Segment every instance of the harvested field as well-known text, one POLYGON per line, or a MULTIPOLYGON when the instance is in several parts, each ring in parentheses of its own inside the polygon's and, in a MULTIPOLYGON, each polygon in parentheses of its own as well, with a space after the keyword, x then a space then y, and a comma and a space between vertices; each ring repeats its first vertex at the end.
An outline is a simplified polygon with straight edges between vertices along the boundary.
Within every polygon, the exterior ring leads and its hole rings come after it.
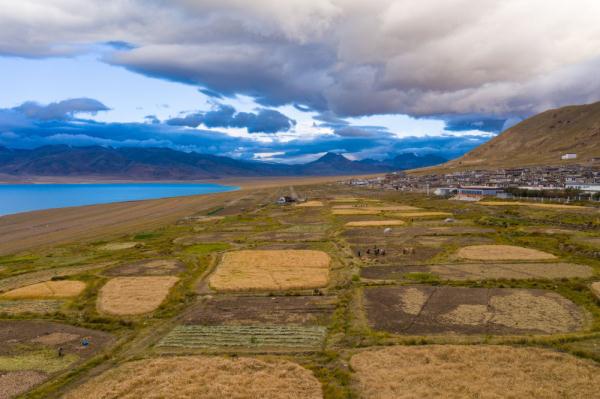
POLYGON ((581 206, 573 205, 555 204, 541 203, 530 202, 508 201, 503 201, 491 202, 481 201, 476 203, 485 206, 523 206, 541 208, 549 209, 566 210, 573 210, 577 211, 584 210, 597 211, 597 209, 592 207, 581 206))
POLYGON ((195 356, 165 357, 130 362, 108 371, 76 388, 64 396, 65 399, 95 398, 100 399, 116 398, 135 399, 152 399, 172 397, 175 391, 178 398, 219 398, 246 399, 250 398, 279 399, 301 398, 312 399, 322 398, 321 385, 311 372, 295 363, 283 360, 267 361, 243 357, 232 359, 220 357, 195 356))
POLYGON ((219 291, 273 290, 305 289, 326 287, 329 281, 329 267, 331 260, 328 254, 322 251, 304 250, 268 250, 262 251, 248 250, 225 253, 215 272, 210 276, 209 283, 210 287, 219 291))
POLYGON ((27 391, 47 379, 49 377, 44 373, 31 370, 22 371, 0 372, 0 399, 7 399, 15 397, 27 391))
POLYGON ((410 273, 427 273, 445 280, 474 280, 497 279, 535 279, 580 278, 590 278, 593 274, 593 269, 589 266, 566 263, 470 263, 466 264, 441 264, 421 266, 374 266, 361 269, 361 276, 371 279, 400 280, 410 279, 410 273))
POLYGON ((109 334, 99 331, 52 322, 23 320, 0 321, 0 355, 14 354, 16 349, 28 344, 35 343, 42 344, 52 348, 63 347, 66 354, 73 353, 80 357, 85 358, 93 355, 113 339, 109 334), (90 346, 83 350, 79 340, 84 337, 89 337, 90 346))
POLYGON ((143 277, 117 277, 108 281, 102 288, 99 293, 97 305, 99 311, 110 314, 119 315, 137 315, 151 312, 158 308, 167 296, 171 288, 176 284, 179 278, 170 276, 145 276, 143 277))
POLYGON ((457 255, 463 259, 491 261, 496 260, 529 260, 533 261, 538 260, 547 260, 556 259, 556 256, 545 252, 534 249, 507 245, 475 245, 462 248, 458 251, 457 255))
POLYGON ((302 203, 296 204, 296 207, 304 208, 311 207, 320 207, 324 206, 323 202, 322 201, 318 201, 315 200, 311 201, 307 201, 302 203))
POLYGON ((231 242, 237 239, 244 238, 245 233, 235 232, 206 232, 208 233, 199 234, 192 236, 187 236, 179 237, 173 240, 173 244, 184 246, 188 246, 200 244, 220 242, 231 242))
POLYGON ((371 227, 392 226, 400 226, 405 224, 405 222, 401 220, 374 220, 370 221, 355 221, 346 223, 345 227, 371 227))
POLYGON ((408 212, 396 213, 391 216, 393 216, 405 218, 410 218, 431 217, 447 217, 452 216, 452 214, 447 212, 432 212, 424 211, 422 212, 408 212))
POLYGON ((88 265, 56 268, 23 274, 6 278, 0 280, 0 292, 11 290, 17 288, 50 280, 54 277, 61 276, 67 276, 74 275, 109 266, 115 262, 108 262, 106 263, 88 265))
POLYGON ((317 296, 254 297, 242 296, 236 297, 219 296, 203 299, 188 312, 183 320, 183 324, 220 325, 242 325, 262 323, 279 324, 313 325, 317 324, 324 325, 328 324, 337 302, 336 297, 317 296))
POLYGON ((100 246, 99 249, 109 251, 115 251, 134 248, 135 247, 142 244, 135 242, 123 242, 119 243, 111 243, 100 246))
POLYGON ((86 285, 83 281, 63 280, 59 280, 57 281, 48 281, 19 288, 3 293, 0 297, 4 299, 23 299, 46 298, 66 298, 78 296, 85 289, 86 285))
POLYGON ((59 312, 64 302, 60 300, 17 300, 11 301, 0 301, 0 314, 17 315, 26 313, 43 314, 49 314, 59 312))
POLYGON ((588 398, 597 397, 597 388, 600 384, 600 367, 591 361, 579 359, 573 356, 546 349, 483 345, 473 346, 443 345, 399 346, 361 352, 351 358, 350 365, 354 371, 356 386, 362 398, 396 399, 425 398, 588 398))
POLYGON ((375 329, 410 335, 459 333, 466 334, 516 335, 521 334, 548 334, 570 332, 580 329, 583 325, 583 317, 576 305, 559 295, 552 292, 542 290, 469 288, 420 286, 405 287, 378 287, 365 289, 365 295, 369 322, 375 329))
POLYGON ((365 209, 355 208, 357 209, 336 209, 332 210, 332 214, 335 215, 376 215, 380 213, 380 211, 379 210, 375 210, 365 209))
POLYGON ((376 206, 368 205, 370 206, 350 205, 336 205, 331 208, 334 210, 345 210, 349 209, 356 210, 365 210, 382 212, 395 211, 417 211, 421 209, 416 207, 404 205, 384 206, 376 206))
POLYGON ((595 282, 591 284, 591 288, 593 293, 595 294, 598 299, 600 299, 600 282, 595 282))
POLYGON ((230 325, 214 325, 210 326, 200 325, 181 325, 176 327, 158 343, 159 347, 206 349, 245 349, 258 350, 274 349, 297 350, 316 350, 321 348, 326 336, 327 328, 319 326, 294 326, 261 324, 240 326, 230 325))
POLYGON ((112 268, 103 273, 104 274, 110 276, 140 276, 147 275, 151 276, 172 275, 185 271, 185 264, 179 260, 173 259, 153 259, 151 260, 143 260, 122 265, 112 268))

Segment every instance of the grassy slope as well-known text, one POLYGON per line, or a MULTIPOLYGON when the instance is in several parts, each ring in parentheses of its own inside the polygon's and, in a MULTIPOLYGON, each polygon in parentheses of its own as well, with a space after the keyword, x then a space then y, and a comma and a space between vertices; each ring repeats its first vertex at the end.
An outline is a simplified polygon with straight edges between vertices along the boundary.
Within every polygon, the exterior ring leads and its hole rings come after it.
POLYGON ((584 162, 594 157, 600 157, 600 102, 594 104, 575 106, 569 106, 544 112, 534 116, 514 126, 488 142, 476 148, 462 157, 437 167, 421 169, 421 171, 432 171, 439 172, 443 169, 481 169, 501 167, 511 167, 531 165, 557 165, 576 162, 584 162), (568 152, 577 153, 578 159, 569 161, 561 161, 560 156, 568 152))

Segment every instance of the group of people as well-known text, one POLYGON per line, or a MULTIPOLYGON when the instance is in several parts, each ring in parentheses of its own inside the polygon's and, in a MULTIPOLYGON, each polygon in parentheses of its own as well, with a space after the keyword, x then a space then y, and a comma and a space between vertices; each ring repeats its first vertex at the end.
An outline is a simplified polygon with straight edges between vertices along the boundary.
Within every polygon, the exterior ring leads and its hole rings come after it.
MULTIPOLYGON (((387 255, 385 249, 379 248, 376 246, 375 245, 372 249, 370 248, 369 248, 365 251, 366 255, 383 256, 387 255)), ((359 249, 357 253, 358 257, 362 257, 362 251, 359 249)))

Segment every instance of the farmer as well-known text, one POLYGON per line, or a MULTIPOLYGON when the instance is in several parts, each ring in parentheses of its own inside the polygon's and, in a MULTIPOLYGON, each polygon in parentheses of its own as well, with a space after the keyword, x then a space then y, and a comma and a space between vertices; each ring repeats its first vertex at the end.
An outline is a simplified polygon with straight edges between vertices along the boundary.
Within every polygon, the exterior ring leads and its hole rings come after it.
POLYGON ((85 348, 87 348, 89 345, 89 339, 86 337, 84 337, 81 342, 81 345, 85 348))
POLYGON ((357 253, 358 257, 361 257, 361 250, 359 249, 357 253))
POLYGON ((63 357, 64 355, 63 349, 64 348, 60 347, 58 349, 58 357, 63 357))

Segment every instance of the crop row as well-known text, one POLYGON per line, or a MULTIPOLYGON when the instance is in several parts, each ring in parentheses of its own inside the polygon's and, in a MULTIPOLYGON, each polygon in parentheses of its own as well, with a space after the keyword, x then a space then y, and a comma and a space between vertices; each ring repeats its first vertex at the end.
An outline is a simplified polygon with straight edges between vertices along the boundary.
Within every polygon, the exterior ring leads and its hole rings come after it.
POLYGON ((160 341, 159 346, 195 348, 230 347, 282 347, 297 348, 318 347, 322 345, 326 335, 326 328, 317 326, 291 326, 269 325, 237 326, 215 326, 193 325, 184 325, 176 327, 160 341))
POLYGON ((9 301, 0 301, 0 313, 12 315, 16 314, 29 313, 44 314, 53 313, 59 311, 64 301, 60 300, 21 300, 15 301, 11 300, 9 301))

